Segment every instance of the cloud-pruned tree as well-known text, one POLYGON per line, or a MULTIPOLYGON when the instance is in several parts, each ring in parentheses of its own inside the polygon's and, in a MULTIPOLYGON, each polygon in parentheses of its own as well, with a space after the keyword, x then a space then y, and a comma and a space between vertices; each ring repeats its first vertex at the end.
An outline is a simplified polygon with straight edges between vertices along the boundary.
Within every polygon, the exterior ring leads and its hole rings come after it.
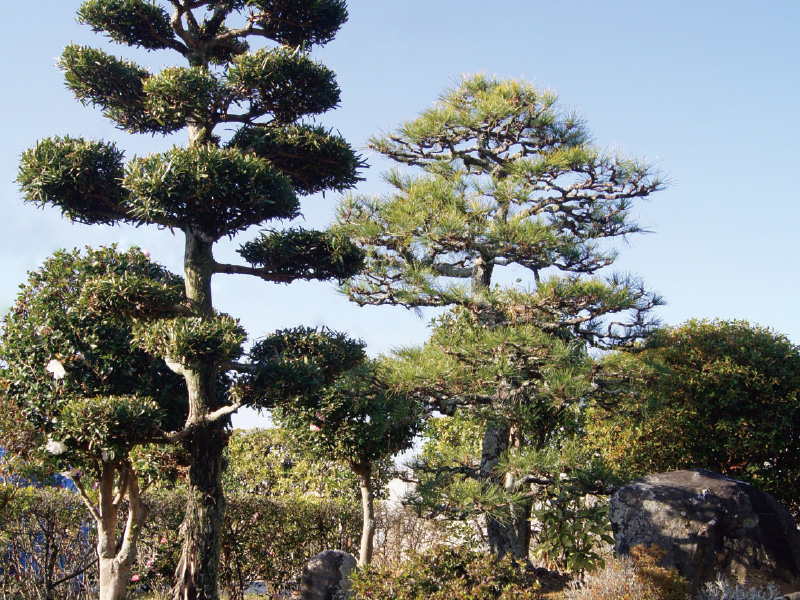
POLYGON ((364 354, 361 362, 332 381, 330 385, 283 403, 275 412, 278 422, 290 431, 312 455, 346 464, 358 478, 362 501, 363 525, 360 547, 359 566, 371 564, 377 523, 374 509, 376 468, 383 461, 410 448, 423 422, 425 410, 414 396, 391 387, 386 378, 380 361, 367 359, 364 354))
POLYGON ((310 57, 311 49, 329 42, 348 17, 342 0, 166 0, 85 0, 80 6, 77 19, 117 44, 141 50, 169 52, 181 62, 154 73, 134 62, 91 47, 69 44, 59 60, 68 86, 81 103, 98 107, 118 128, 131 133, 166 135, 186 131, 189 144, 126 160, 115 144, 66 135, 44 139, 23 154, 18 177, 26 202, 59 208, 65 217, 78 223, 152 225, 182 233, 185 240, 183 301, 153 310, 149 289, 133 290, 122 277, 99 289, 98 305, 146 319, 136 331, 137 344, 165 362, 187 382, 189 408, 184 427, 173 436, 183 444, 190 458, 188 502, 183 529, 184 545, 173 592, 176 599, 217 598, 217 576, 224 502, 220 477, 229 416, 245 402, 262 407, 257 391, 258 359, 244 357, 245 333, 234 319, 215 311, 210 283, 216 274, 244 274, 272 282, 345 278, 361 267, 361 253, 346 240, 327 232, 299 228, 266 230, 241 247, 242 264, 224 264, 214 260, 214 245, 253 226, 265 226, 300 215, 299 197, 327 190, 344 191, 356 183, 361 160, 343 139, 311 120, 337 106, 340 94, 333 72, 310 57), (246 392, 219 389, 220 373, 231 369, 244 374, 246 392), (235 130, 227 140, 220 137, 219 126, 235 130))
POLYGON ((137 447, 164 441, 164 431, 183 426, 187 409, 185 382, 159 360, 132 345, 132 322, 117 314, 99 314, 90 308, 91 286, 101 278, 123 276, 147 281, 167 294, 183 296, 182 280, 152 262, 137 248, 126 252, 104 249, 55 253, 22 285, 16 303, 4 319, 0 345, 0 358, 2 362, 3 404, 0 419, 0 439, 5 452, 22 460, 18 475, 45 477, 59 471, 72 480, 97 526, 100 599, 108 600, 124 599, 137 551, 137 541, 150 510, 141 495, 143 474, 130 453, 137 447), (127 504, 127 518, 117 541, 118 520, 123 503, 127 504))

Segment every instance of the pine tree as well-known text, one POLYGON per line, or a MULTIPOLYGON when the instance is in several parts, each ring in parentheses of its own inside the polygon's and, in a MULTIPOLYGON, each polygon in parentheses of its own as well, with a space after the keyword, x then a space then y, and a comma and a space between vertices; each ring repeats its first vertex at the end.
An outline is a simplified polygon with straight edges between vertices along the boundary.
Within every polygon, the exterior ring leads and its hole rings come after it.
MULTIPOLYGON (((586 347, 609 347, 633 341, 650 327, 648 312, 659 301, 633 277, 613 275, 601 280, 599 272, 613 263, 616 255, 609 242, 641 231, 630 215, 633 200, 649 196, 664 185, 648 164, 595 148, 582 118, 559 109, 557 95, 525 83, 477 75, 468 77, 442 95, 437 103, 393 132, 370 140, 370 146, 400 165, 385 176, 393 191, 382 197, 349 196, 340 204, 337 225, 367 252, 367 268, 344 287, 357 304, 452 307, 437 323, 432 339, 424 348, 401 352, 398 377, 446 413, 463 406, 477 411, 486 424, 480 463, 473 471, 477 494, 498 487, 513 495, 524 490, 526 478, 501 470, 500 463, 511 452, 545 444, 569 406, 580 402, 591 387, 591 369, 586 369, 586 347), (500 285, 505 266, 528 277, 512 285, 500 285), (602 326, 603 317, 612 315, 616 324, 602 326)), ((489 543, 497 554, 527 555, 527 509, 511 503, 505 518, 487 517, 489 543)))
MULTIPOLYGON (((184 545, 173 592, 175 598, 216 598, 221 527, 225 506, 220 479, 229 415, 242 405, 267 406, 282 385, 290 389, 289 372, 270 355, 242 360, 245 334, 236 320, 214 310, 210 282, 217 273, 247 274, 268 281, 286 283, 299 279, 325 280, 350 276, 360 265, 362 256, 350 243, 327 232, 295 229, 265 231, 239 249, 246 264, 218 264, 213 255, 214 244, 252 227, 299 216, 299 197, 326 190, 344 190, 355 184, 361 160, 341 137, 308 120, 337 106, 340 93, 332 72, 309 57, 310 48, 329 42, 348 17, 343 0, 85 0, 78 9, 79 20, 118 44, 153 51, 170 51, 180 56, 183 64, 152 73, 136 63, 90 47, 67 45, 59 62, 69 87, 81 103, 98 107, 117 127, 130 133, 169 135, 186 129, 188 145, 124 161, 122 152, 112 143, 66 136, 43 139, 22 156, 18 180, 27 202, 58 207, 66 218, 80 223, 153 225, 183 233, 185 299, 172 303, 159 299, 147 282, 123 275, 98 284, 97 310, 123 311, 141 320, 136 336, 139 346, 160 357, 187 382, 189 406, 185 427, 171 437, 183 444, 190 458, 189 494, 183 527, 184 545), (223 140, 215 129, 222 124, 236 129, 230 139, 223 140), (234 384, 223 375, 231 369, 243 374, 234 384), (256 40, 265 46, 251 48, 256 40)), ((325 368, 314 369, 314 358, 298 366, 306 383, 324 378, 325 368)))

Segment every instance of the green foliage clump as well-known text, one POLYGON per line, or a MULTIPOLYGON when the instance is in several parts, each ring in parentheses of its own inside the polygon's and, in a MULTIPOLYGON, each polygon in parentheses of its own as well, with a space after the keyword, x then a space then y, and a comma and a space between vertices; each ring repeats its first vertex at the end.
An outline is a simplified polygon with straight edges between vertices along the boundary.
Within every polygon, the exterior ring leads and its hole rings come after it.
POLYGON ((544 501, 533 513, 541 528, 535 535, 534 555, 570 573, 592 572, 605 565, 604 550, 615 542, 611 536, 611 525, 609 517, 609 506, 606 499, 589 496, 585 487, 569 478, 556 477, 539 492, 544 501))
POLYGON ((796 426, 800 418, 800 349, 785 337, 768 329, 737 321, 691 321, 681 326, 661 330, 640 353, 615 366, 623 380, 627 377, 629 393, 593 412, 588 429, 591 444, 622 477, 630 478, 650 473, 689 468, 703 468, 745 481, 773 495, 797 514, 800 494, 800 440, 796 426))
POLYGON ((203 361, 220 362, 237 359, 243 352, 243 344, 246 338, 246 333, 237 320, 227 315, 219 315, 212 319, 202 319, 198 317, 177 317, 170 319, 161 319, 150 323, 136 324, 134 342, 139 346, 155 356, 164 356, 174 362, 187 366, 203 361))
POLYGON ((293 228, 280 232, 263 232, 255 239, 242 245, 238 253, 249 263, 263 268, 271 280, 284 281, 299 279, 314 280, 345 279, 360 271, 363 265, 363 253, 345 237, 327 232, 310 231, 299 228, 293 228))
POLYGON ((314 61, 306 54, 287 48, 276 48, 269 50, 263 49, 236 57, 232 62, 227 77, 227 86, 231 88, 234 101, 241 103, 249 103, 249 112, 256 114, 270 113, 279 124, 291 124, 301 116, 321 114, 337 106, 341 94, 332 71, 314 61))
POLYGON ((190 227, 216 240, 252 225, 277 218, 290 219, 298 215, 298 200, 287 179, 263 159, 246 155, 236 149, 223 149, 210 146, 175 148, 162 155, 155 154, 142 158, 135 158, 127 164, 124 186, 130 190, 129 210, 140 222, 155 223, 173 227, 190 227))
POLYGON ((250 494, 276 499, 311 497, 354 501, 358 494, 358 479, 346 465, 309 454, 308 448, 286 429, 274 427, 267 429, 234 430, 225 451, 225 460, 227 467, 223 475, 223 483, 227 492, 242 494, 250 494))
POLYGON ((294 188, 308 194, 333 189, 341 193, 361 180, 356 171, 365 165, 359 157, 353 154, 352 150, 345 140, 320 126, 305 124, 299 124, 276 130, 256 127, 244 127, 238 130, 229 142, 229 146, 239 148, 269 161, 291 179, 294 188), (303 159, 304 156, 312 157, 312 160, 303 159))
POLYGON ((299 441, 318 455, 351 464, 365 464, 388 457, 409 447, 421 424, 422 409, 417 401, 407 394, 395 393, 380 381, 376 363, 367 362, 346 372, 332 384, 313 394, 296 397, 277 408, 276 415, 282 424, 292 430, 299 441))
POLYGON ((350 339, 345 334, 322 328, 297 327, 278 331, 254 343, 249 353, 253 366, 251 372, 244 375, 238 380, 236 393, 261 408, 271 408, 279 401, 284 401, 305 393, 311 393, 323 386, 331 384, 339 374, 359 364, 365 357, 363 342, 350 339))
POLYGON ((162 7, 144 0, 88 0, 82 4, 78 11, 78 22, 90 25, 93 31, 105 33, 114 41, 118 43, 145 48, 149 50, 166 49, 170 40, 174 39, 175 35, 170 24, 170 16, 162 7))
POLYGON ((25 151, 22 155, 18 181, 27 201, 41 207, 51 202, 60 207, 63 215, 72 221, 89 224, 110 224, 125 217, 122 208, 126 195, 121 183, 124 173, 122 162, 123 153, 113 144, 100 141, 88 141, 67 136, 63 138, 47 138, 39 141, 34 148, 25 151))
POLYGON ((412 556, 399 567, 368 567, 357 572, 352 578, 356 600, 418 600, 422 598, 434 600, 535 600, 542 598, 536 578, 526 572, 523 564, 512 561, 509 557, 499 559, 489 554, 476 552, 462 547, 458 548, 440 546, 412 556))

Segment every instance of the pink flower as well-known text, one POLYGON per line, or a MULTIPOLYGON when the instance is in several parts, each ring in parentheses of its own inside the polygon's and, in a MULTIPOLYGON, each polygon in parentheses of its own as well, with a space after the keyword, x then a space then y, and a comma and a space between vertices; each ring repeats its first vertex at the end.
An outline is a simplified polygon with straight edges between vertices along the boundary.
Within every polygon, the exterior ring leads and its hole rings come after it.
POLYGON ((140 578, 139 574, 135 574, 131 576, 131 581, 136 582, 137 580, 138 582, 140 578))
POLYGON ((317 432, 321 430, 321 429, 318 425, 314 424, 311 424, 310 427, 309 427, 312 432, 317 432))
POLYGON ((167 542, 167 538, 164 536, 162 536, 160 540, 161 545, 162 544, 166 544, 167 542))

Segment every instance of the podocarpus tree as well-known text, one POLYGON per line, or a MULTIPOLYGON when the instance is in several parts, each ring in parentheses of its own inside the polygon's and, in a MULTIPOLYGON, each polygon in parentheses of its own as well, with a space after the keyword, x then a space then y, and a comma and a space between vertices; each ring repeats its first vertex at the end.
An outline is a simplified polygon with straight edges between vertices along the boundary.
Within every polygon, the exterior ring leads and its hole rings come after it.
POLYGON ((149 510, 141 495, 140 475, 133 463, 130 452, 136 447, 164 439, 163 430, 178 427, 184 422, 187 408, 184 382, 161 361, 132 346, 132 323, 116 314, 99 315, 88 308, 84 293, 96 278, 122 275, 141 277, 175 294, 182 295, 182 280, 149 261, 143 253, 135 249, 124 253, 107 249, 55 253, 40 269, 31 274, 3 323, 0 351, 2 365, 3 409, 0 413, 0 439, 5 451, 22 458, 29 467, 38 465, 41 476, 59 469, 72 479, 97 525, 100 599, 109 600, 124 599, 137 551, 137 541, 149 510), (118 518, 123 502, 127 502, 127 520, 117 541, 118 518), (97 484, 96 498, 91 491, 91 484, 97 484))
POLYGON ((89 47, 68 45, 59 61, 69 87, 81 102, 98 106, 115 125, 129 132, 151 134, 188 133, 188 146, 125 161, 115 144, 67 136, 44 139, 23 155, 18 180, 28 202, 59 207, 68 219, 86 224, 145 223, 184 233, 184 264, 185 302, 153 312, 145 289, 137 297, 123 277, 99 287, 98 305, 139 316, 164 317, 142 326, 137 334, 140 346, 165 359, 172 369, 184 377, 188 388, 189 410, 184 429, 178 434, 191 459, 183 552, 174 587, 175 598, 217 598, 217 569, 224 502, 220 480, 228 416, 245 401, 258 404, 257 384, 270 378, 254 377, 255 363, 232 362, 241 357, 244 333, 235 320, 215 312, 211 294, 211 278, 218 273, 248 274, 268 281, 287 283, 297 279, 326 279, 350 276, 360 263, 360 254, 349 244, 324 232, 295 229, 266 232, 239 250, 247 264, 219 264, 213 257, 214 244, 254 226, 299 215, 299 196, 329 189, 344 190, 355 183, 360 160, 344 140, 321 127, 303 121, 337 106, 340 94, 332 72, 309 57, 311 47, 329 42, 348 16, 342 0, 168 0, 87 0, 80 5, 79 20, 118 43, 151 51, 169 50, 184 63, 152 74, 140 65, 89 47), (219 373, 229 368, 241 369, 255 378, 244 395, 218 393, 219 373), (236 131, 224 142, 215 130, 221 124, 236 131), (265 42, 265 48, 250 49, 252 40, 265 42))
MULTIPOLYGON (((583 395, 578 388, 591 383, 588 376, 571 375, 586 345, 608 347, 633 340, 648 328, 647 312, 658 300, 631 277, 611 275, 601 280, 598 272, 614 263, 615 253, 609 242, 641 230, 629 215, 633 200, 646 197, 663 186, 649 164, 600 150, 590 143, 588 130, 579 116, 559 110, 556 95, 522 82, 478 76, 467 77, 439 98, 438 102, 394 132, 371 140, 370 146, 403 166, 385 176, 394 191, 382 197, 351 196, 342 201, 336 221, 368 254, 366 270, 347 284, 346 291, 358 304, 394 304, 408 307, 451 306, 456 310, 444 318, 427 349, 406 353, 409 386, 447 410, 459 405, 479 406, 487 413, 479 479, 515 489, 520 481, 499 475, 496 464, 507 449, 526 445, 532 436, 543 441, 562 405, 583 395), (504 266, 530 277, 524 285, 498 286, 498 276, 504 266), (614 325, 601 325, 606 315, 614 315, 614 325), (535 426, 522 432, 523 420, 535 426)), ((523 536, 511 526, 515 519, 487 519, 490 543, 495 552, 525 555, 523 536)))
POLYGON ((374 467, 381 461, 411 447, 415 436, 422 423, 423 411, 417 400, 411 395, 393 390, 382 377, 382 370, 378 362, 367 360, 365 355, 361 363, 336 378, 330 385, 281 404, 275 414, 279 422, 291 431, 312 454, 344 463, 358 476, 362 502, 363 522, 359 561, 360 567, 372 562, 374 534, 377 526, 374 505, 374 467))

